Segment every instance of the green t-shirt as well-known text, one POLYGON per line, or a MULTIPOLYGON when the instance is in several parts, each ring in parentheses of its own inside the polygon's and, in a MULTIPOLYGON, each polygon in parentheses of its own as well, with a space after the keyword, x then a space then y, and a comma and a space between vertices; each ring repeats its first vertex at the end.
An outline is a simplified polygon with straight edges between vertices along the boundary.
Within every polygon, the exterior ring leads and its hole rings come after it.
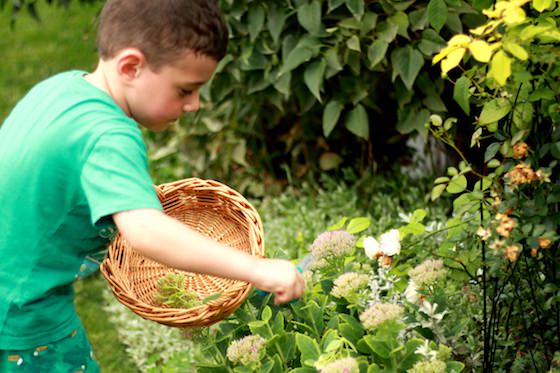
POLYGON ((78 321, 73 302, 72 283, 77 277, 85 257, 103 249, 115 228, 111 216, 115 212, 143 208, 161 209, 147 169, 146 148, 137 123, 126 115, 106 93, 96 88, 85 80, 81 71, 72 71, 57 75, 38 84, 19 102, 0 129, 0 349, 26 349, 56 340, 71 332, 78 321))

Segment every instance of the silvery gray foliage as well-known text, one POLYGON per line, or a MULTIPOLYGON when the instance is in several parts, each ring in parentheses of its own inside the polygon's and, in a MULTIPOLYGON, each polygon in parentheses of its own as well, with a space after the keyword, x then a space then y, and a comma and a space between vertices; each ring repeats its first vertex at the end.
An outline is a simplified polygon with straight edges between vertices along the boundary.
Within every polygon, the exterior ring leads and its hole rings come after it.
POLYGON ((156 362, 158 366, 164 365, 178 353, 183 354, 194 347, 193 343, 185 338, 181 333, 180 329, 168 327, 142 318, 134 313, 116 300, 109 290, 105 288, 104 297, 106 301, 105 310, 109 315, 111 322, 116 326, 120 340, 126 346, 126 350, 132 361, 136 364, 140 371, 145 372, 156 367, 156 362))

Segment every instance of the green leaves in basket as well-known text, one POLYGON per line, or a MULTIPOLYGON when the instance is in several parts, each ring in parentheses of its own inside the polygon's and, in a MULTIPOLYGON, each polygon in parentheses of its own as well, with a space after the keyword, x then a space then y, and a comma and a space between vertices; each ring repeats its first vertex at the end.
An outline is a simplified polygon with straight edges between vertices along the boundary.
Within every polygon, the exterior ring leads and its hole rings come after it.
POLYGON ((202 304, 193 290, 185 289, 185 275, 178 273, 169 273, 158 280, 154 297, 156 302, 169 307, 176 308, 191 308, 202 304))

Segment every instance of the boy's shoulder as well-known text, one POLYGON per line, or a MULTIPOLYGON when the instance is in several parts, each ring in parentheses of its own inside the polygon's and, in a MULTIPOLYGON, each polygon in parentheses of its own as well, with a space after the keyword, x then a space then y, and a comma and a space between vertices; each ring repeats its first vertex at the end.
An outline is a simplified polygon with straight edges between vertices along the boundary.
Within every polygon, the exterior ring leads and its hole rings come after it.
POLYGON ((31 106, 40 110, 33 110, 43 114, 47 112, 60 113, 72 112, 76 115, 82 115, 99 116, 108 115, 116 119, 120 118, 127 122, 132 121, 129 117, 125 115, 111 96, 105 92, 94 86, 85 79, 86 72, 79 70, 71 70, 56 74, 40 82, 34 86, 22 101, 26 101, 25 106, 31 106))

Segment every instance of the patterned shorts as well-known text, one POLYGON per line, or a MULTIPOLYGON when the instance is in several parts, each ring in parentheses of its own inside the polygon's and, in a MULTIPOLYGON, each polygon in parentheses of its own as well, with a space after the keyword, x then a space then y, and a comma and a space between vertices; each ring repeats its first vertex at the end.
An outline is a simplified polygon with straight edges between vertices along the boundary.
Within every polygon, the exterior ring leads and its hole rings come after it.
POLYGON ((36 347, 28 350, 0 350, 0 373, 27 373, 99 373, 100 369, 95 359, 88 339, 87 338, 84 328, 81 326, 66 337, 53 343, 36 347))

